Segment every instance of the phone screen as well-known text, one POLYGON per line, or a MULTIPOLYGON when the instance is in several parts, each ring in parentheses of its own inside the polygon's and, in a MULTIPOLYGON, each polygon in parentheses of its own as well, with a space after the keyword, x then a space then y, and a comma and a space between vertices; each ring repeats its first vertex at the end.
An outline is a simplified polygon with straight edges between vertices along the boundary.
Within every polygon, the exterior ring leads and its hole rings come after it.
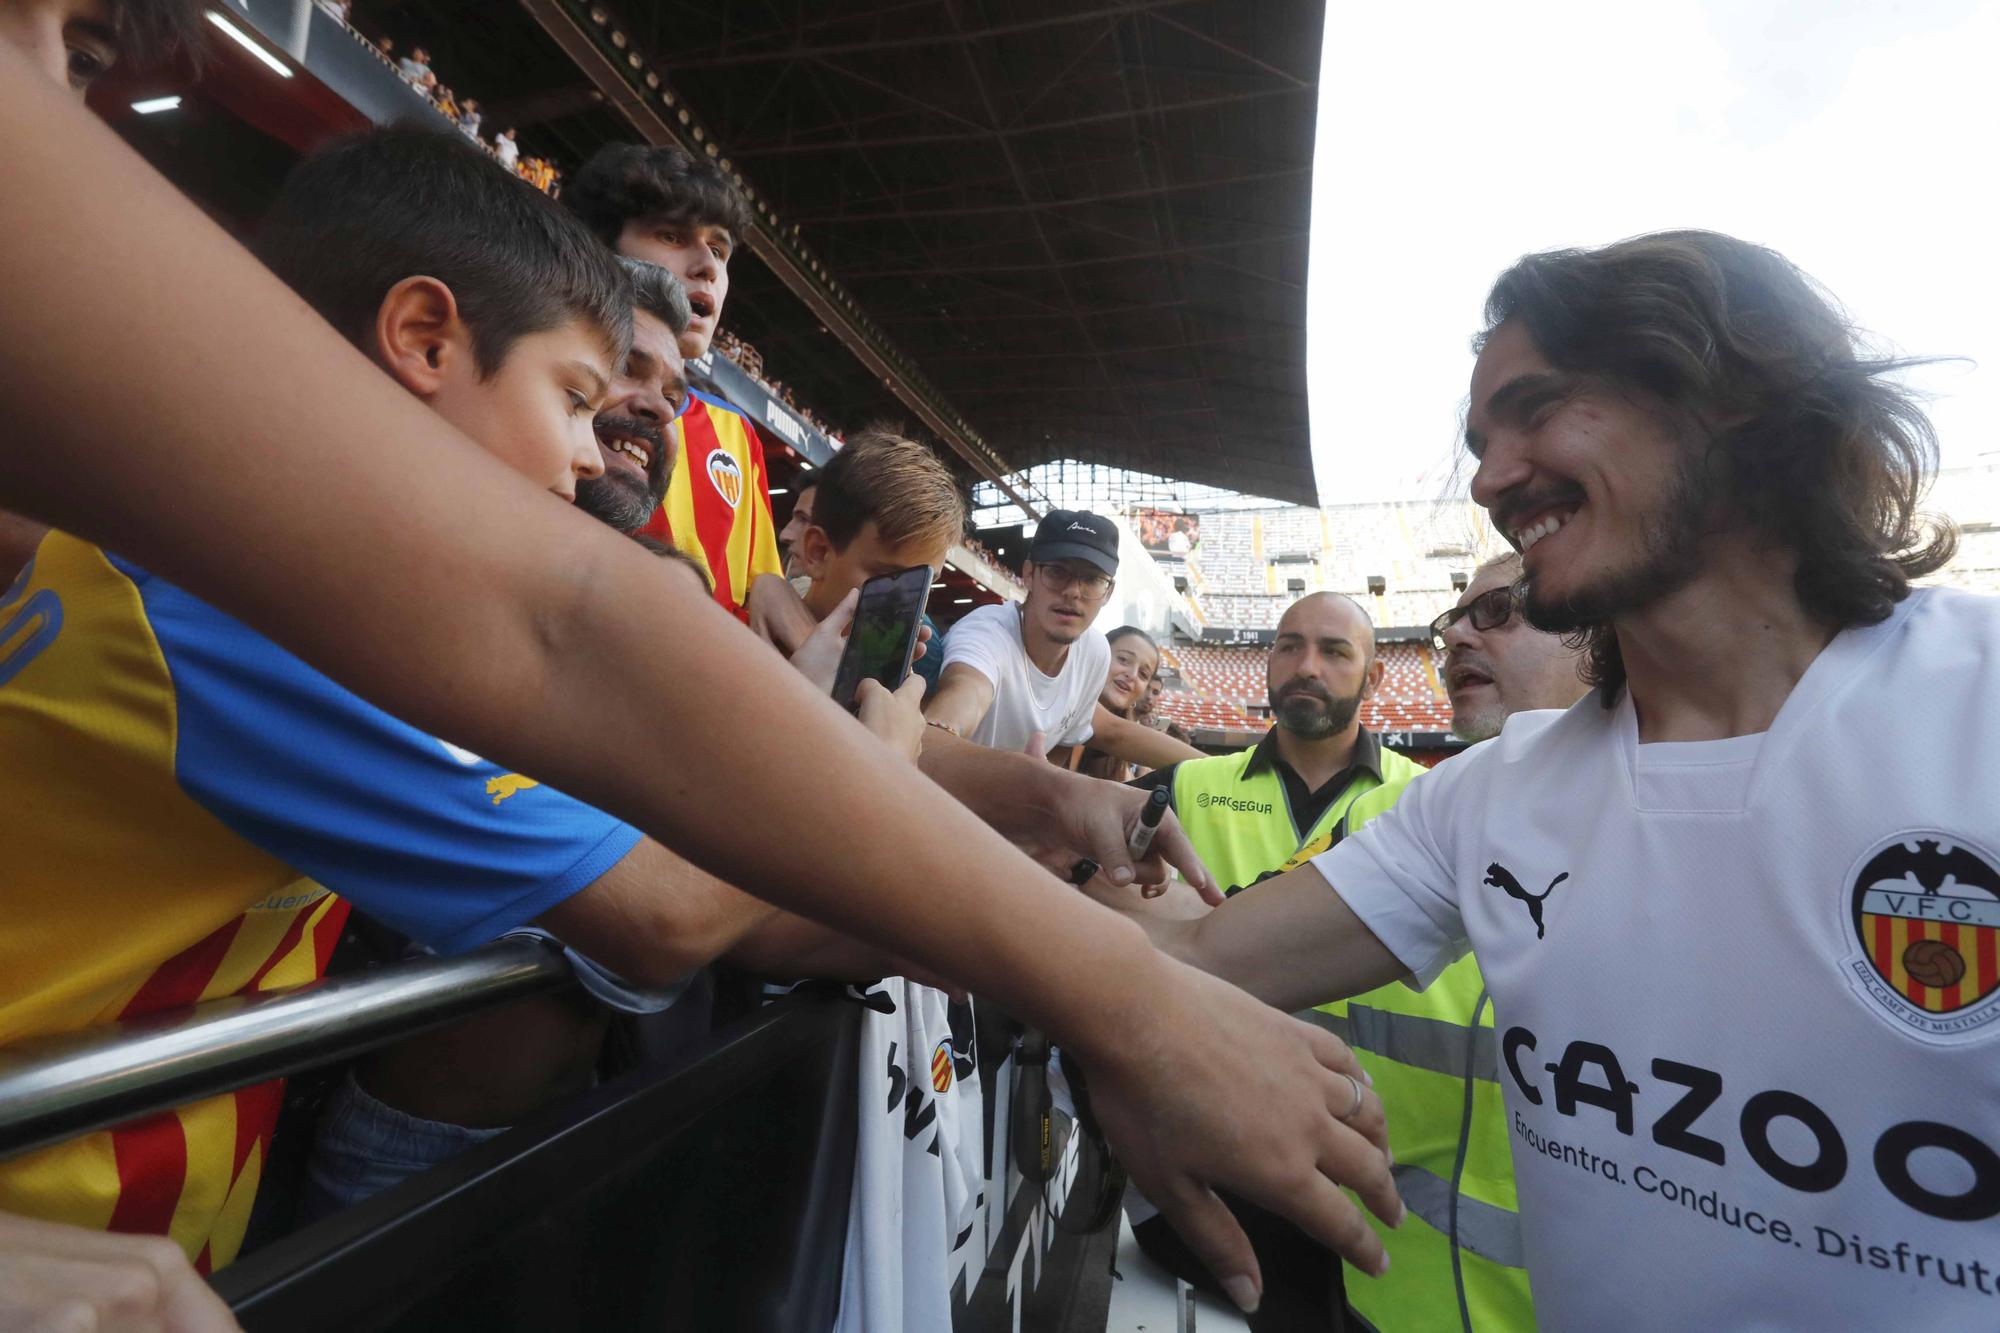
POLYGON ((873 578, 864 583, 832 691, 835 701, 850 709, 855 706, 855 695, 862 679, 875 679, 893 692, 907 678, 934 572, 929 566, 916 566, 873 578))

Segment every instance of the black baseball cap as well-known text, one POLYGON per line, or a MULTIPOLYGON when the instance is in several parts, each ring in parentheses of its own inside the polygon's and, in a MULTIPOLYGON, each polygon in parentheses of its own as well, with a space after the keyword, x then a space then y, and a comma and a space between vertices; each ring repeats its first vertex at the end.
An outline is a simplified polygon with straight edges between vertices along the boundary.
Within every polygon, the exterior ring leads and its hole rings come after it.
POLYGON ((1117 526, 1111 519, 1085 511, 1053 510, 1041 520, 1030 548, 1029 559, 1039 564, 1069 559, 1083 560, 1109 575, 1115 575, 1118 567, 1119 536, 1117 526))

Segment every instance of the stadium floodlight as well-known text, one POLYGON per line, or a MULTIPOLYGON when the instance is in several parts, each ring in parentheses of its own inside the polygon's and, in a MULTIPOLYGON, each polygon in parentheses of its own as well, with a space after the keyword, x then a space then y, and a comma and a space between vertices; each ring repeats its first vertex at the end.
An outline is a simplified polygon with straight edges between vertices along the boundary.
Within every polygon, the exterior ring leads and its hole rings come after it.
POLYGON ((150 115, 178 109, 182 103, 181 95, 167 95, 159 97, 138 101, 131 104, 131 110, 142 115, 150 115))
POLYGON ((218 11, 211 9, 206 12, 206 18, 233 40, 281 78, 293 78, 293 71, 229 19, 218 11))

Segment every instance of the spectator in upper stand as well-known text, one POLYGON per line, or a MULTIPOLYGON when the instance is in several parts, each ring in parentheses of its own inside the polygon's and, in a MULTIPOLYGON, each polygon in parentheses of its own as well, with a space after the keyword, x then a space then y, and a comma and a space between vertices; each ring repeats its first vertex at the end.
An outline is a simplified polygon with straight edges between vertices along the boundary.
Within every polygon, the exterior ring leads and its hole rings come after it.
POLYGON ((1026 565, 1029 592, 1024 603, 980 607, 956 624, 943 657, 940 687, 925 707, 931 723, 981 744, 1007 750, 1036 749, 1045 755, 1052 746, 1090 743, 1115 758, 1154 769, 1202 754, 1138 723, 1116 716, 1097 701, 1112 664, 1106 636, 1089 627, 1113 589, 1118 562, 1118 529, 1112 520, 1084 511, 1052 510, 1039 524, 1026 565))
MULTIPOLYGON (((180 49, 199 50, 198 7, 190 0, 0 0, 0 40, 30 56, 50 80, 83 96, 97 79, 122 61, 155 64, 180 49)), ((0 508, 0 591, 4 591, 27 562, 49 527, 0 508)))
POLYGON ((1561 637, 1534 629, 1519 612, 1516 582, 1522 575, 1522 556, 1510 551, 1479 566, 1453 609, 1436 618, 1431 627, 1433 646, 1445 653, 1443 677, 1452 712, 1452 731, 1463 740, 1477 742, 1499 735, 1506 718, 1521 711, 1568 708, 1585 693, 1579 651, 1566 644, 1561 637))
MULTIPOLYGON (((622 144, 600 149, 569 182, 563 202, 620 253, 657 262, 675 273, 686 287, 694 314, 681 349, 690 361, 708 353, 729 289, 729 262, 750 221, 742 199, 716 167, 675 147, 622 144)), ((743 619, 750 583, 761 573, 781 573, 761 445, 753 424, 725 402, 696 390, 681 423, 684 462, 670 482, 664 504, 646 531, 667 537, 706 564, 714 580, 716 600, 743 619)))
MULTIPOLYGON (((813 504, 792 548, 797 567, 809 584, 802 597, 779 575, 761 575, 753 584, 748 605, 751 626, 788 655, 869 578, 921 564, 938 572, 963 530, 967 514, 955 479, 932 450, 880 427, 870 427, 812 476, 813 504)), ((937 661, 934 637, 916 666, 928 688, 935 678, 921 669, 925 661, 937 661)), ((922 625, 934 636, 936 631, 926 615, 922 625)))
POLYGON ((676 418, 686 405, 689 391, 677 338, 689 322, 689 306, 678 279, 666 269, 642 260, 623 259, 623 265, 634 286, 633 341, 606 402, 592 422, 604 463, 604 475, 578 483, 577 502, 581 509, 622 532, 637 532, 658 508, 679 453, 676 418))
POLYGON ((417 46, 410 49, 409 54, 397 60, 397 69, 406 80, 414 86, 422 86, 426 77, 433 74, 429 61, 430 57, 425 47, 417 46))
MULTIPOLYGON (((1136 626, 1126 625, 1112 631, 1107 637, 1111 652, 1111 668, 1098 702, 1112 715, 1145 724, 1151 688, 1160 663, 1160 650, 1151 636, 1136 626)), ((1089 746, 1073 748, 1076 770, 1089 776, 1123 782, 1132 776, 1130 763, 1089 746)))
POLYGON ((459 129, 473 139, 478 140, 483 117, 476 99, 468 98, 461 103, 457 122, 459 129))
POLYGON ((429 53, 424 47, 412 47, 410 54, 397 61, 397 68, 404 78, 414 86, 422 87, 427 76, 432 75, 429 53))
POLYGON ((500 132, 496 137, 493 145, 496 156, 503 167, 510 171, 516 171, 520 158, 520 152, 516 137, 516 131, 510 127, 500 132))
POLYGON ((808 470, 799 473, 793 484, 793 507, 787 522, 778 535, 777 540, 786 578, 794 580, 794 588, 803 596, 805 589, 795 581, 804 577, 798 567, 798 539, 813 519, 813 509, 818 480, 817 472, 808 470))

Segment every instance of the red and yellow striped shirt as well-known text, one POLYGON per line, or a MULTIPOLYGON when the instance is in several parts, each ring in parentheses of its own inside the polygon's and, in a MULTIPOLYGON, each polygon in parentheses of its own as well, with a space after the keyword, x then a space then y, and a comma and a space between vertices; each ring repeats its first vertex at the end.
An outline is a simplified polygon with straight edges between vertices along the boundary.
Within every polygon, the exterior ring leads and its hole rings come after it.
POLYGON ((667 540, 702 563, 713 579, 715 600, 741 619, 749 585, 758 574, 783 572, 777 549, 761 443, 752 424, 730 405, 696 391, 678 422, 683 453, 672 475, 663 505, 641 532, 667 540))

